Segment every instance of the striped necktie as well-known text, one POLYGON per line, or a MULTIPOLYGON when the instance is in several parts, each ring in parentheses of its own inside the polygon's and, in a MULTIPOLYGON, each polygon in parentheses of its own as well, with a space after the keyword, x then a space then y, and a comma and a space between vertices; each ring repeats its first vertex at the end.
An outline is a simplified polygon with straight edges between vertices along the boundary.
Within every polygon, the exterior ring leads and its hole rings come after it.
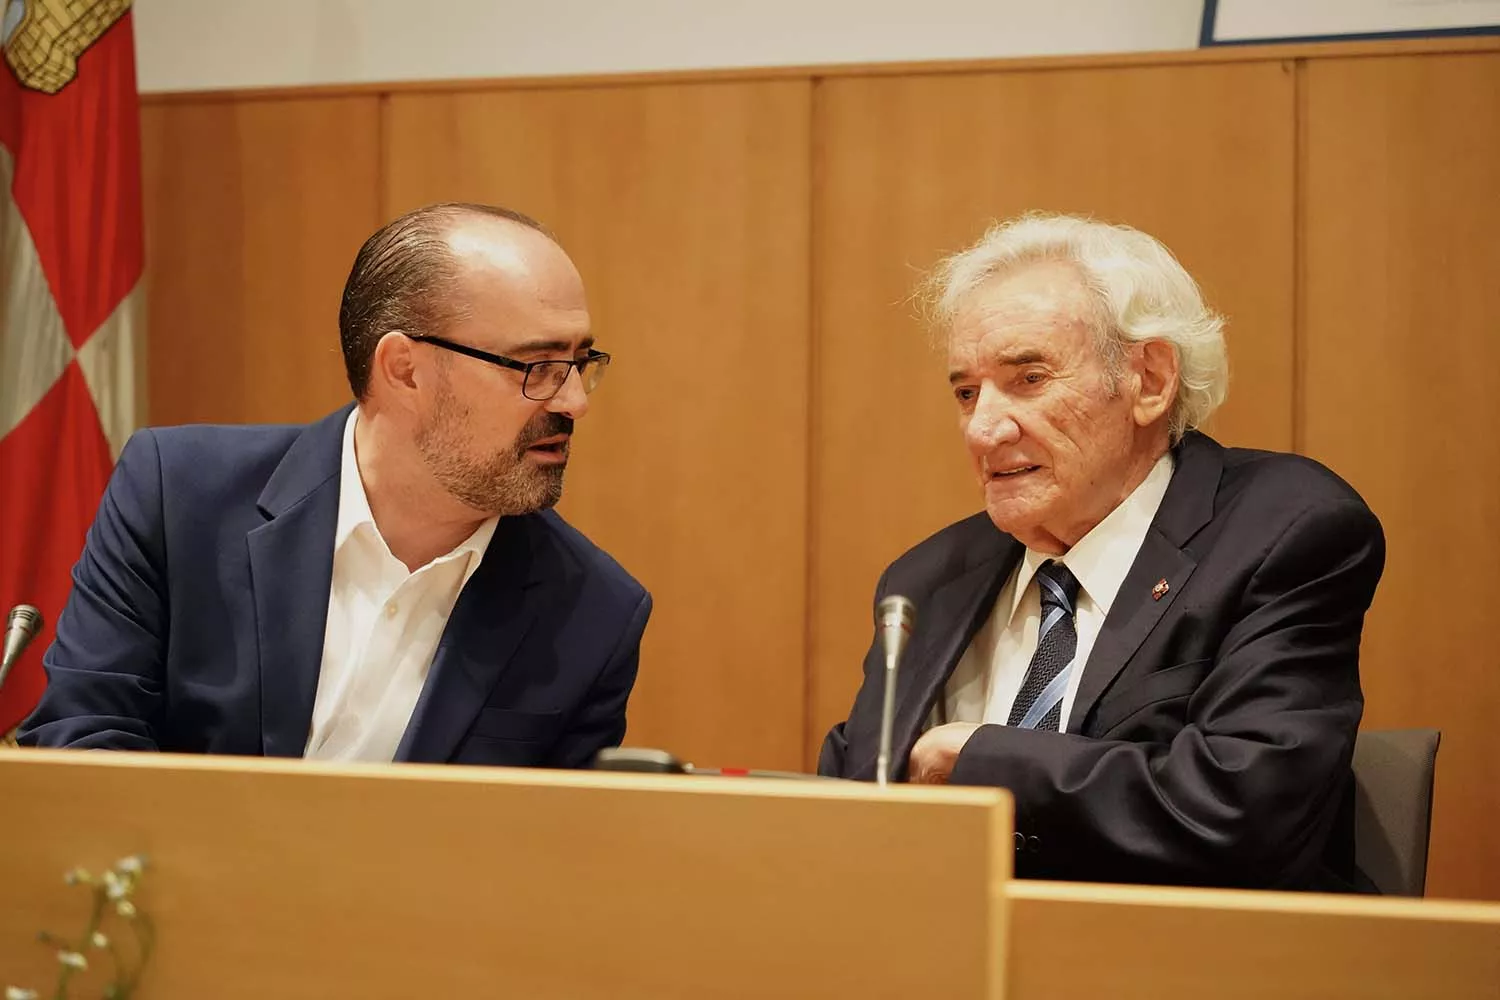
POLYGON ((1066 566, 1049 560, 1038 569, 1036 576, 1040 591, 1042 613, 1036 649, 1010 714, 1008 725, 1057 732, 1060 728, 1062 704, 1074 663, 1077 641, 1074 617, 1080 584, 1066 566))

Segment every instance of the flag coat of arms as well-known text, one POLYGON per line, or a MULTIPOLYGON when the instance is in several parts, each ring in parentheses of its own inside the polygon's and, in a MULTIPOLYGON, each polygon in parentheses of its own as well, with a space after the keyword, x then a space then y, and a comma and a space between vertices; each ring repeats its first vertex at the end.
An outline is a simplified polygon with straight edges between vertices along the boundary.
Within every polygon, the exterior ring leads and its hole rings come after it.
POLYGON ((19 603, 34 604, 45 618, 44 628, 0 689, 0 735, 13 729, 36 704, 45 683, 41 660, 69 592, 72 574, 117 453, 136 422, 134 354, 143 319, 143 241, 139 124, 130 0, 0 0, 5 67, 0 67, 0 615, 19 603))

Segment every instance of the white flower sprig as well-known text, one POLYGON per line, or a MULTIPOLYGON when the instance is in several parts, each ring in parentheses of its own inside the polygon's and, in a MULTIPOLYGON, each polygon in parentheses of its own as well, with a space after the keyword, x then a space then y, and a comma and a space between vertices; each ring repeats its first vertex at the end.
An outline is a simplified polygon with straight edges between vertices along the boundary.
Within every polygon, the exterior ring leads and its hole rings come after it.
MULTIPOLYGON (((69 982, 75 974, 90 968, 89 950, 107 955, 113 966, 114 976, 103 992, 103 1000, 129 1000, 135 991, 154 945, 154 928, 132 899, 146 867, 145 859, 136 854, 123 858, 97 878, 81 867, 66 872, 63 879, 65 885, 90 887, 93 901, 85 930, 75 943, 44 931, 37 936, 40 942, 54 949, 59 971, 53 996, 59 1000, 67 1000, 69 982), (104 932, 103 926, 110 916, 118 917, 130 930, 135 942, 134 962, 128 963, 112 937, 104 932)), ((12 986, 5 990, 4 1000, 38 1000, 38 991, 12 986)))

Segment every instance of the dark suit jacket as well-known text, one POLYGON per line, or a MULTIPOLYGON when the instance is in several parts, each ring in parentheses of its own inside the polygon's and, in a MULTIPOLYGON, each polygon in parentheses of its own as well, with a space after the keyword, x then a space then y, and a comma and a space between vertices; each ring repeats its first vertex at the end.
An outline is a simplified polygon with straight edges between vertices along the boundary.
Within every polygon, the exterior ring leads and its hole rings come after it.
MULTIPOLYGON (((1176 470, 1154 521, 1095 641, 1063 734, 986 724, 975 732, 958 758, 951 783, 1005 787, 1016 798, 1017 875, 1057 879, 1260 887, 1346 889, 1361 884, 1353 863, 1351 755, 1363 704, 1357 669, 1361 627, 1384 565, 1384 540, 1378 521, 1351 487, 1311 459, 1224 447, 1191 432, 1176 449, 1176 470), (1152 591, 1160 579, 1170 588, 1157 600, 1152 591)), ((1025 549, 981 514, 950 526, 904 554, 883 574, 876 597, 902 593, 916 603, 917 622, 900 670, 892 752, 902 776, 925 719, 1025 549)), ((885 665, 873 644, 850 718, 829 733, 819 762, 821 773, 863 779, 873 777, 885 665)))
MULTIPOLYGON (((74 587, 44 661, 49 681, 42 700, 19 734, 22 745, 296 757, 304 753, 317 688, 330 588, 346 408, 310 426, 185 427, 139 431, 120 456, 74 574, 74 587)), ((587 765, 599 748, 619 744, 651 602, 648 594, 609 557, 551 511, 501 519, 481 564, 459 595, 396 759, 406 761, 569 767, 587 765)))

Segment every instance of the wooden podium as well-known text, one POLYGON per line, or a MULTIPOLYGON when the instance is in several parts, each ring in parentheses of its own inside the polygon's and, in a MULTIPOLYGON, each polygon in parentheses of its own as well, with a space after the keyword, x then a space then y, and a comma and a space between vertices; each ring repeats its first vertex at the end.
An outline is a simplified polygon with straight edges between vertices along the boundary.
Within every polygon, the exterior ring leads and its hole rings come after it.
POLYGON ((373 997, 677 998, 750 997, 1457 997, 1500 997, 1500 905, 1304 895, 1011 882, 1011 805, 1005 792, 819 782, 416 766, 334 766, 295 761, 20 750, 0 753, 0 799, 7 822, 0 858, 0 982, 49 990, 57 959, 34 938, 41 929, 73 934, 87 912, 87 892, 63 885, 62 873, 78 865, 97 870, 132 852, 150 859, 137 901, 155 923, 158 943, 138 1000, 373 997))

